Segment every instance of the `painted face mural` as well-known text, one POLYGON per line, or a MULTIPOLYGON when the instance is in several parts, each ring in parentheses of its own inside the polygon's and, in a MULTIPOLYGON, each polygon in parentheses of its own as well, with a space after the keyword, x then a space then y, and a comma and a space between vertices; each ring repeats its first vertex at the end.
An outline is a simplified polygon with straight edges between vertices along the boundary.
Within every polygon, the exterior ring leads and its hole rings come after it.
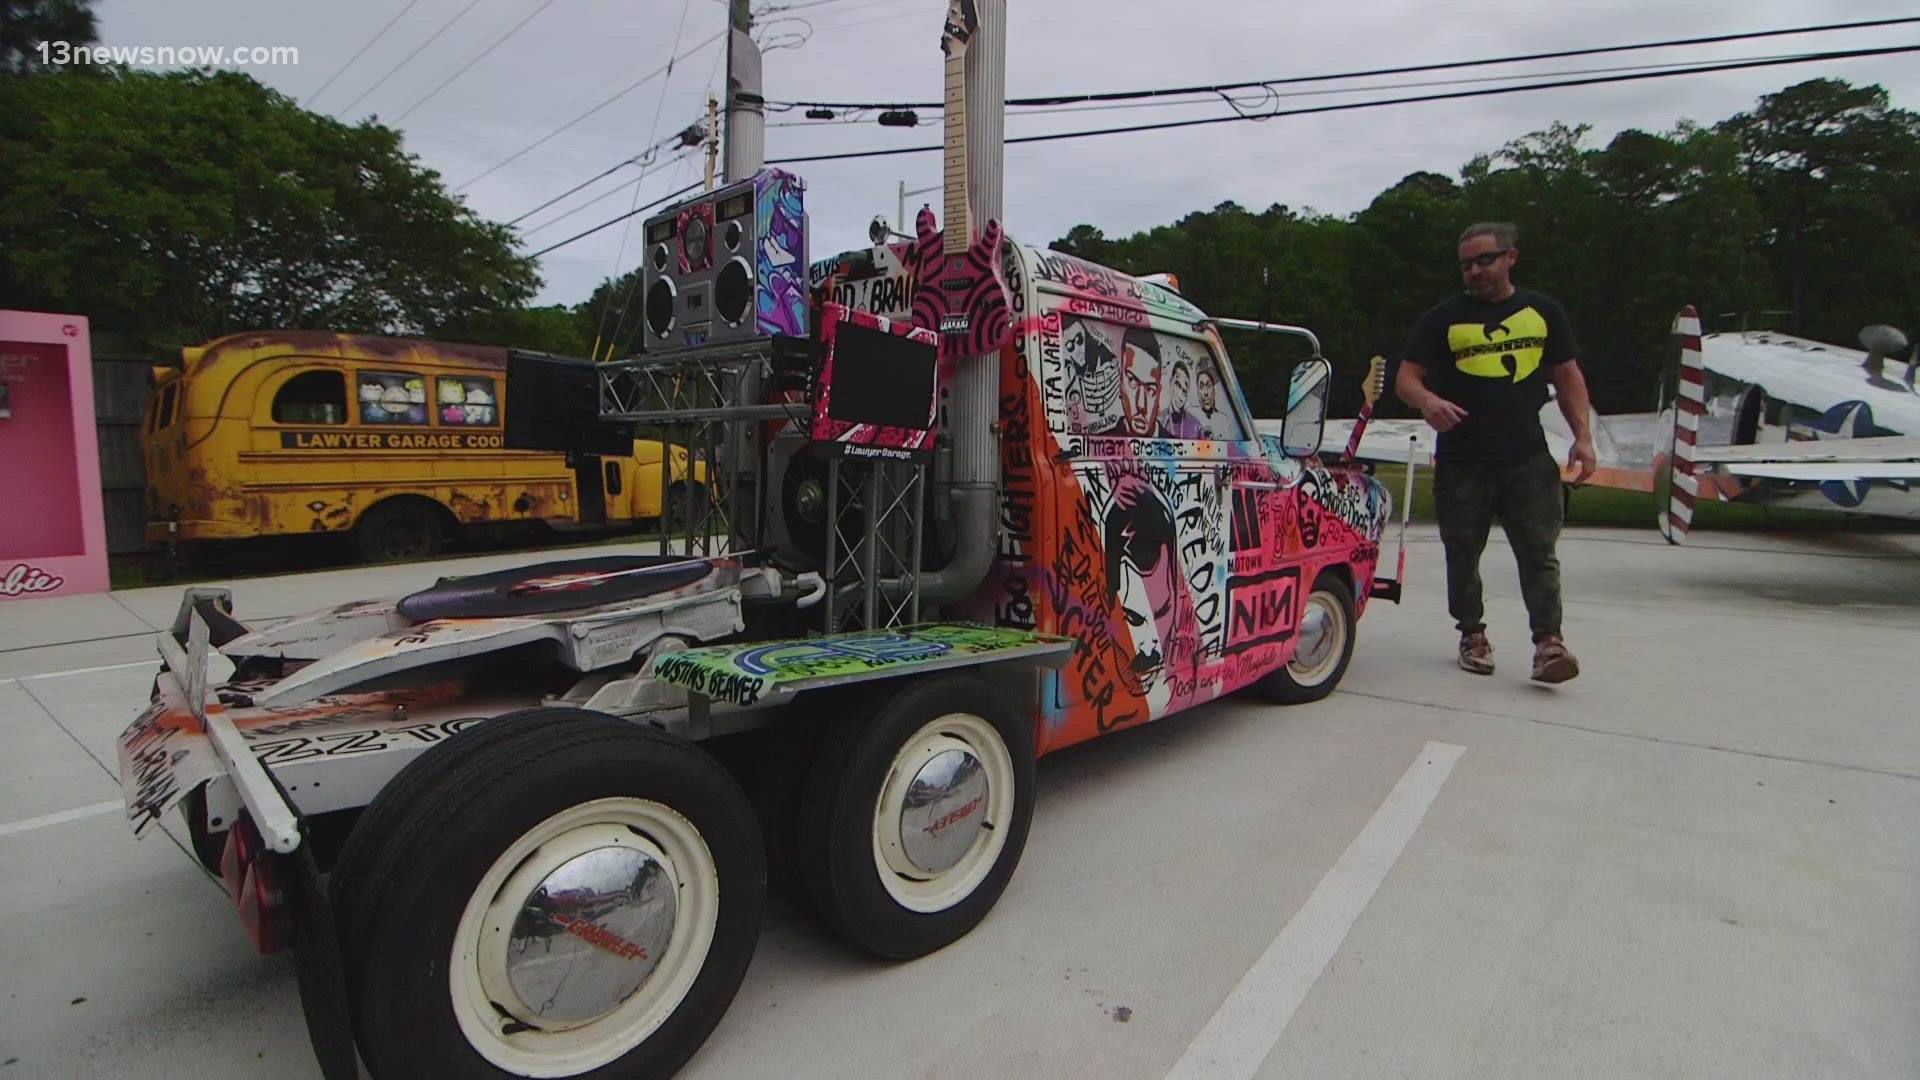
POLYGON ((1119 354, 1097 324, 1078 319, 1067 322, 1063 337, 1063 348, 1069 381, 1068 402, 1075 430, 1090 432, 1108 430, 1121 422, 1119 354))
POLYGON ((1217 381, 1212 371, 1208 368, 1203 367, 1198 376, 1200 406, 1203 413, 1210 417, 1217 409, 1217 381))
POLYGON ((1154 686, 1164 667, 1163 641, 1174 631, 1179 574, 1175 551, 1175 532, 1170 514, 1149 484, 1136 483, 1118 488, 1104 524, 1106 581, 1109 597, 1118 599, 1128 632, 1135 645, 1135 655, 1127 675, 1129 684, 1138 693, 1146 693, 1154 686))
POLYGON ((1122 430, 1116 433, 1137 437, 1149 437, 1155 434, 1159 419, 1160 381, 1160 360, 1158 344, 1151 333, 1143 331, 1128 331, 1123 348, 1124 383, 1122 397, 1125 415, 1122 430))
POLYGON ((1170 415, 1177 415, 1185 411, 1190 397, 1192 378, 1188 363, 1184 360, 1175 360, 1168 381, 1168 411, 1170 415))

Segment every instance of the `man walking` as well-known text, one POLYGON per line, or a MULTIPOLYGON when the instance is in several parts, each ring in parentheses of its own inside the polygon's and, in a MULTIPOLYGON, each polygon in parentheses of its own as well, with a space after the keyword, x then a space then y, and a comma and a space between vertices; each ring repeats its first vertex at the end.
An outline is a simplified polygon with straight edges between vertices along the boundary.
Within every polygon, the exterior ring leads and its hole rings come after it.
POLYGON ((1420 318, 1408 340, 1396 378, 1396 392, 1438 432, 1433 484, 1440 532, 1446 556, 1449 609, 1460 633, 1457 662, 1470 673, 1493 673, 1493 648, 1487 639, 1479 566, 1493 519, 1499 519, 1514 552, 1535 648, 1531 678, 1550 684, 1575 678, 1579 666, 1561 638, 1561 589, 1556 547, 1564 516, 1560 470, 1548 449, 1538 415, 1552 386, 1575 439, 1568 463, 1579 483, 1596 468, 1587 389, 1577 362, 1576 342, 1563 308, 1548 295, 1513 286, 1510 275, 1518 257, 1516 228, 1507 222, 1470 225, 1458 238, 1458 256, 1465 292, 1441 302, 1420 318))

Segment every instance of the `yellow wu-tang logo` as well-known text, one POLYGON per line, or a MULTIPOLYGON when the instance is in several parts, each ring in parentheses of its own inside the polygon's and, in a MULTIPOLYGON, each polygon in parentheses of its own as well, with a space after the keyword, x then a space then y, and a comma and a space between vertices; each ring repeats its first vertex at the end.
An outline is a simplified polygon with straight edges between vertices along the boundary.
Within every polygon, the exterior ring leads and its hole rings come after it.
POLYGON ((1485 378, 1510 379, 1515 382, 1524 380, 1540 367, 1548 334, 1546 321, 1535 308, 1527 306, 1509 315, 1505 319, 1487 325, 1462 323, 1451 324, 1448 329, 1449 346, 1455 358, 1455 365, 1462 373, 1485 378))

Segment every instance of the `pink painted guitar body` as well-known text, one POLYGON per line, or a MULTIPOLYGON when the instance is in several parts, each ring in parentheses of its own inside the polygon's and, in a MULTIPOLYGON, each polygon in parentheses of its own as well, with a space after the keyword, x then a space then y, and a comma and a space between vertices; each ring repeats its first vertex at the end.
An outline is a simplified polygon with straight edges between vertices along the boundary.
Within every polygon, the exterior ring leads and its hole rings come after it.
POLYGON ((944 249, 944 235, 936 227, 933 211, 923 206, 916 220, 919 282, 912 305, 912 321, 937 333, 941 359, 948 360, 997 352, 1012 336, 1008 293, 1001 263, 1003 234, 998 220, 989 220, 974 241, 963 251, 950 255, 944 249))

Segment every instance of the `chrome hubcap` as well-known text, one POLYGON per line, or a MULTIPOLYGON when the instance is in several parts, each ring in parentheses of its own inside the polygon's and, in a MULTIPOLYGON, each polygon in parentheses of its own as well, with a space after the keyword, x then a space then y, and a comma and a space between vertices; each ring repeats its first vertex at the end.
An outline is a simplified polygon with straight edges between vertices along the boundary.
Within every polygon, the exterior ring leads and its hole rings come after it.
POLYGON ((929 760, 915 775, 905 796, 899 820, 900 837, 905 854, 915 867, 929 874, 938 874, 953 868, 970 850, 988 818, 987 807, 989 782, 981 761, 967 750, 947 749, 929 760))
POLYGON ((1317 669, 1325 662, 1334 645, 1334 636, 1331 616, 1323 607, 1310 604, 1301 623, 1295 666, 1306 669, 1317 669))
POLYGON ((541 881, 526 899, 512 927, 507 954, 507 979, 527 1020, 537 1016, 545 1028, 583 1024, 610 1013, 633 995, 655 970, 671 939, 678 908, 672 877, 652 853, 631 847, 599 847, 566 861, 541 881))

